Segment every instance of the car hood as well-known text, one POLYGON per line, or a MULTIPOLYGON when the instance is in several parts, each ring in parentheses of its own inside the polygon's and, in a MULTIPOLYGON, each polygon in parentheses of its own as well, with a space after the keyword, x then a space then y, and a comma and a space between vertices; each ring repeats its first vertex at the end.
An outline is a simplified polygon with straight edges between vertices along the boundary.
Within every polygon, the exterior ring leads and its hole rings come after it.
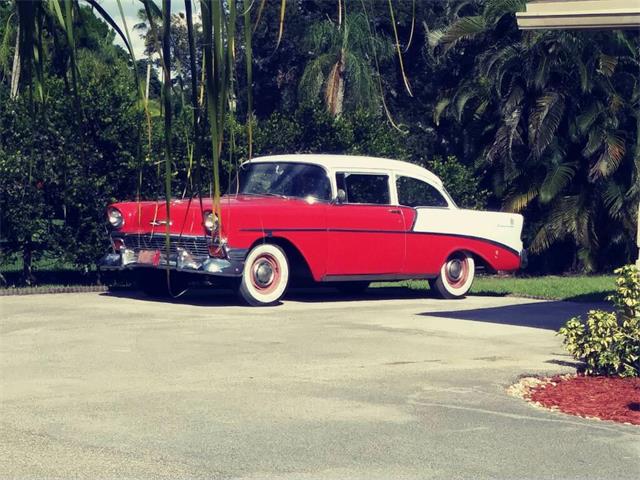
MULTIPOLYGON (((202 235, 206 233, 203 224, 203 213, 214 210, 211 198, 204 198, 200 199, 196 197, 191 199, 172 199, 168 215, 165 201, 118 202, 109 206, 116 208, 122 212, 124 219, 124 224, 120 231, 124 233, 147 234, 165 234, 168 222, 170 234, 195 235, 202 235)), ((238 215, 247 220, 253 217, 260 216, 261 212, 268 211, 306 202, 300 199, 271 196, 253 195, 224 195, 220 201, 220 209, 223 225, 232 220, 238 215)))

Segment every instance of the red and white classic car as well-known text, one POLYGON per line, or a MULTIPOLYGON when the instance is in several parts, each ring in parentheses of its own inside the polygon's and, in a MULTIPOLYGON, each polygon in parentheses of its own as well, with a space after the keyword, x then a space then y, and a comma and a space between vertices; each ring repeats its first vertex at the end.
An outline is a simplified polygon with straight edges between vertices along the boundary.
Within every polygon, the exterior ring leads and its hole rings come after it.
POLYGON ((436 175, 414 164, 385 159, 337 155, 282 155, 254 159, 242 165, 232 194, 222 196, 217 216, 211 200, 172 200, 168 217, 165 202, 129 202, 110 205, 107 212, 113 251, 101 258, 101 270, 136 270, 141 289, 158 295, 170 283, 176 291, 197 274, 212 284, 236 288, 243 299, 251 305, 270 305, 279 301, 289 285, 299 285, 306 280, 329 283, 340 289, 353 292, 367 287, 372 280, 428 279, 433 289, 443 298, 461 298, 470 290, 477 264, 491 271, 509 271, 519 269, 525 254, 521 239, 523 216, 515 214, 466 210, 457 207, 436 175), (170 231, 169 250, 166 244, 167 223, 170 231), (168 268, 172 281, 166 282, 168 268))

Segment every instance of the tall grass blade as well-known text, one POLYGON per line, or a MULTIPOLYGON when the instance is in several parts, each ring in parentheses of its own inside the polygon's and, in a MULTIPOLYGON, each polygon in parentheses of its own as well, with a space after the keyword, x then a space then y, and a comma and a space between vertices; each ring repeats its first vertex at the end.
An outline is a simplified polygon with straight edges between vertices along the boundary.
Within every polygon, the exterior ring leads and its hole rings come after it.
POLYGON ((200 163, 202 149, 201 120, 201 115, 200 106, 198 100, 198 75, 196 57, 195 35, 193 23, 193 12, 191 0, 185 0, 185 13, 187 24, 187 29, 189 49, 189 61, 191 77, 191 99, 193 114, 192 118, 193 122, 193 141, 192 162, 195 173, 195 182, 198 196, 201 203, 201 189, 202 185, 201 162, 200 163))
POLYGON ((215 15, 213 3, 219 0, 201 0, 201 12, 203 23, 204 47, 204 61, 206 104, 207 114, 210 131, 212 156, 213 188, 211 192, 212 200, 216 213, 219 213, 219 168, 218 170, 219 157, 218 100, 216 94, 219 94, 218 83, 220 72, 216 68, 214 78, 214 19, 215 15))
POLYGON ((395 41, 395 45, 397 52, 399 63, 404 85, 406 90, 408 94, 412 97, 413 95, 409 81, 405 71, 402 52, 400 46, 395 17, 392 0, 388 0, 388 4, 389 8, 390 18, 393 29, 395 41))
POLYGON ((283 34, 284 28, 284 24, 287 0, 281 0, 280 12, 279 27, 278 35, 277 40, 276 49, 278 48, 281 42, 283 34))
POLYGON ((252 88, 253 80, 252 65, 253 61, 252 56, 252 40, 251 17, 250 13, 251 5, 251 0, 244 0, 244 25, 245 47, 247 98, 247 127, 248 150, 248 159, 252 159, 253 139, 253 117, 253 101, 252 88))
MULTIPOLYGON (((171 171, 172 149, 172 115, 171 90, 171 0, 163 0, 163 6, 162 10, 163 16, 162 47, 164 60, 163 65, 163 72, 164 76, 163 87, 164 115, 164 141, 165 163, 165 193, 166 215, 166 237, 165 241, 166 247, 166 257, 168 262, 170 255, 170 240, 171 212, 170 212, 172 193, 171 171)), ((167 265, 167 281, 170 292, 170 270, 167 265)))
MULTIPOLYGON (((253 30, 254 34, 257 29, 259 25, 262 15, 266 2, 266 0, 261 0, 260 4, 258 9, 257 16, 253 30)), ((249 11, 248 10, 246 2, 245 3, 245 12, 249 11)))
MULTIPOLYGON (((379 61, 376 49, 373 45, 372 48, 372 55, 374 59, 374 63, 376 67, 377 81, 384 112, 391 126, 396 130, 406 135, 407 131, 402 129, 394 120, 388 107, 385 99, 384 90, 382 82, 379 61)), ((366 20, 369 36, 373 39, 377 38, 377 33, 375 31, 375 25, 372 29, 370 18, 364 0, 361 0, 362 10, 366 20)))
POLYGON ((414 35, 415 30, 416 14, 416 0, 412 0, 412 17, 411 28, 409 38, 407 42, 407 44, 404 50, 404 53, 407 53, 412 43, 412 42, 414 35))

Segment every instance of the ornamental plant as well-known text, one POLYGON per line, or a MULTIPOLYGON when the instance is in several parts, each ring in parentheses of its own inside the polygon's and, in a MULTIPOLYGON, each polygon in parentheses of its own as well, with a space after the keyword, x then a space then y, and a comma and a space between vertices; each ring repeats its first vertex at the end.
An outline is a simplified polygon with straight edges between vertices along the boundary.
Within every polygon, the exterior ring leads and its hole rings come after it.
POLYGON ((633 264, 617 269, 616 292, 607 298, 614 303, 615 312, 596 310, 589 311, 586 323, 579 316, 571 319, 557 332, 564 337, 563 343, 571 354, 586 365, 585 373, 589 375, 600 375, 630 377, 640 377, 640 271, 633 264))

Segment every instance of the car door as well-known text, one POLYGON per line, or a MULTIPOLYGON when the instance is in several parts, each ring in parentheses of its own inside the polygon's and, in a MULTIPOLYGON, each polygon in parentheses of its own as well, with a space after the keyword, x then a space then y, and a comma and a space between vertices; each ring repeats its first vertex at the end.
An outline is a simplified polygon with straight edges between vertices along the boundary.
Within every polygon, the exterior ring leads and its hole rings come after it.
POLYGON ((337 188, 344 192, 344 199, 327 207, 328 253, 327 276, 370 276, 401 273, 403 267, 405 252, 405 224, 402 210, 392 204, 389 173, 364 173, 338 172, 336 176, 337 188))
POLYGON ((398 202, 408 226, 406 236, 406 252, 403 273, 409 276, 421 276, 438 272, 447 253, 456 237, 450 237, 434 232, 430 228, 424 229, 425 225, 429 225, 433 211, 450 210, 449 201, 436 187, 423 180, 407 176, 396 176, 396 187, 398 202))

